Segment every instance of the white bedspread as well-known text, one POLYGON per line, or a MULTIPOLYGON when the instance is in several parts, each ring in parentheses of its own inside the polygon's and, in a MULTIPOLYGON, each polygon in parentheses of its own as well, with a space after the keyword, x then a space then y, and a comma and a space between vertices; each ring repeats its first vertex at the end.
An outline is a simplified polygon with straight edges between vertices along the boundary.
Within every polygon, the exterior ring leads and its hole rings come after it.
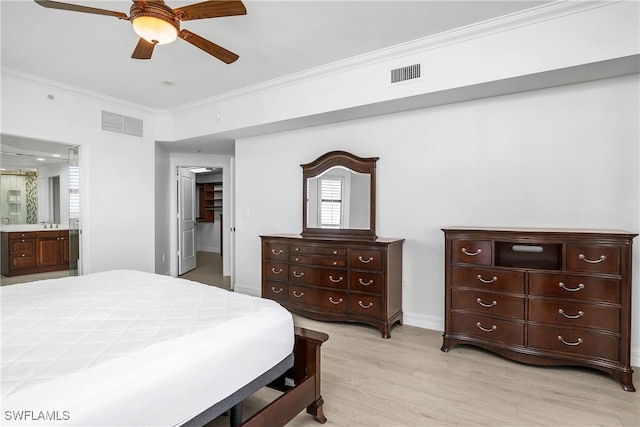
POLYGON ((273 301, 235 293, 185 280, 134 271, 111 271, 89 275, 0 287, 2 314, 1 384, 2 385, 2 425, 101 425, 156 426, 179 425, 231 394, 282 360, 292 351, 294 340, 292 315, 273 301))

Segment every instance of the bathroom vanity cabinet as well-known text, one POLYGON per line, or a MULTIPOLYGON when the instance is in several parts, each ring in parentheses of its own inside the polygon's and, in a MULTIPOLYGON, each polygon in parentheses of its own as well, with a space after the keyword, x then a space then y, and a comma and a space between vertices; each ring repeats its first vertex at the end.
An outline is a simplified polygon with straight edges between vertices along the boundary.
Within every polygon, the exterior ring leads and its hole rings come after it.
POLYGON ((1 263, 1 272, 3 276, 12 276, 64 270, 69 269, 69 230, 42 230, 40 231, 16 231, 0 233, 2 254, 1 263))

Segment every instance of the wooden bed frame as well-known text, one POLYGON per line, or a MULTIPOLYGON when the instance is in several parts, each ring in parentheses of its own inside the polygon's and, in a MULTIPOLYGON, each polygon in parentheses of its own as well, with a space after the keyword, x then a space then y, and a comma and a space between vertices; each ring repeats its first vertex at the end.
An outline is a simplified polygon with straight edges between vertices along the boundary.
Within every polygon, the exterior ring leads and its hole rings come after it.
MULTIPOLYGON (((192 426, 201 426, 213 420, 223 412, 229 413, 229 419, 231 427, 266 427, 283 426, 306 408, 307 413, 311 414, 317 422, 324 424, 327 420, 323 413, 323 399, 321 395, 321 346, 329 338, 327 334, 299 327, 295 327, 294 359, 293 366, 285 372, 266 384, 269 387, 284 393, 242 423, 242 400, 263 387, 265 383, 260 383, 260 379, 229 398, 231 405, 221 409, 218 403, 183 425, 183 427, 192 426)), ((279 364, 273 369, 278 369, 279 364)))

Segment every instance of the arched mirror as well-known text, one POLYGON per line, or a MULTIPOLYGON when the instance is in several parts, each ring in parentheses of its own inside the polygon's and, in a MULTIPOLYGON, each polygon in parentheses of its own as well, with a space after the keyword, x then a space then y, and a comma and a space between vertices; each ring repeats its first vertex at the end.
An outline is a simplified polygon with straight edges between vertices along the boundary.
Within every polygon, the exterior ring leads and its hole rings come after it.
POLYGON ((340 239, 376 240, 375 225, 375 174, 377 157, 362 158, 343 151, 332 151, 321 156, 313 162, 301 165, 303 172, 303 237, 314 237, 340 239))

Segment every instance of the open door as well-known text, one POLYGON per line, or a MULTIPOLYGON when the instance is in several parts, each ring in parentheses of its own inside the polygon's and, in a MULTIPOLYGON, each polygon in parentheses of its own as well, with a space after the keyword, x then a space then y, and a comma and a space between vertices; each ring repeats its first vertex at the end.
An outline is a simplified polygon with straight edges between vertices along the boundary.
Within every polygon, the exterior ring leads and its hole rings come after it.
POLYGON ((178 273, 180 276, 196 267, 195 233, 196 219, 196 181, 194 173, 185 168, 178 168, 178 231, 179 235, 178 242, 178 252, 179 256, 178 269, 178 273))

